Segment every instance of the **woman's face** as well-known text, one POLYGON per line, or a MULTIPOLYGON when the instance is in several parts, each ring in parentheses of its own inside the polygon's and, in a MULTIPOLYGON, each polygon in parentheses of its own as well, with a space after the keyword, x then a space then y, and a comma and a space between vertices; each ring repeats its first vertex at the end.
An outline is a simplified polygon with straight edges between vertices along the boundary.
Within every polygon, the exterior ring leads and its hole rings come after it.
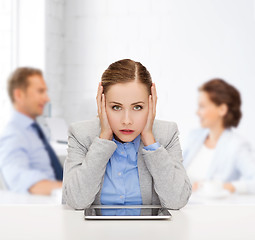
POLYGON ((106 94, 106 111, 108 119, 109 124, 112 130, 115 135, 116 140, 123 142, 129 142, 133 140, 141 133, 144 128, 147 121, 148 113, 148 103, 149 97, 146 85, 138 82, 130 82, 126 83, 118 83, 109 87, 109 88, 106 94))
POLYGON ((204 91, 200 91, 199 94, 197 115, 198 115, 200 119, 200 123, 203 128, 213 128, 217 126, 223 126, 223 119, 227 112, 227 108, 225 104, 220 105, 218 106, 213 102, 210 99, 208 93, 204 91))

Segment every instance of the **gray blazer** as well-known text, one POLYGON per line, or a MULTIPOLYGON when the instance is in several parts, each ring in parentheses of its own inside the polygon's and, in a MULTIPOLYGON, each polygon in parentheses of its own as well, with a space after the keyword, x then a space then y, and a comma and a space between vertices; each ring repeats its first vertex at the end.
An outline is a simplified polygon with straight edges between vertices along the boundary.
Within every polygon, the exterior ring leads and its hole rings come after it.
MULTIPOLYGON (((117 147, 115 142, 108 140, 99 138, 100 130, 100 122, 98 118, 94 120, 75 123, 71 125, 69 129, 68 148, 68 155, 64 165, 63 194, 63 202, 76 209, 83 209, 88 207, 92 204, 95 205, 100 204, 100 197, 107 163, 117 147)), ((142 199, 144 205, 151 205, 160 204, 164 207, 171 209, 179 209, 185 206, 191 194, 191 185, 184 168, 182 164, 182 153, 179 142, 177 124, 170 122, 154 120, 153 133, 155 138, 161 145, 156 151, 146 151, 141 140, 138 155, 138 168, 140 187, 142 199)))

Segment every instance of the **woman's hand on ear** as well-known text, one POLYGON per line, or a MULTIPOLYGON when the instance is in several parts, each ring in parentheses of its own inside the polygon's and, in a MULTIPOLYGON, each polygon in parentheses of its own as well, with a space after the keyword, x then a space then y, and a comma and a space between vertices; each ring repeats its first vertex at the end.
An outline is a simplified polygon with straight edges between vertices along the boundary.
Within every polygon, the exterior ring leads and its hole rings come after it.
POLYGON ((151 87, 151 95, 149 95, 149 109, 147 121, 145 126, 142 132, 141 133, 141 139, 143 142, 145 146, 151 145, 152 144, 156 142, 153 135, 152 130, 154 121, 156 114, 157 95, 156 90, 155 83, 153 83, 151 87))
POLYGON ((103 93, 103 87, 100 81, 98 88, 97 96, 96 97, 98 110, 98 114, 100 121, 101 129, 100 138, 105 139, 112 140, 113 134, 112 130, 109 124, 106 112, 106 105, 105 96, 103 93))

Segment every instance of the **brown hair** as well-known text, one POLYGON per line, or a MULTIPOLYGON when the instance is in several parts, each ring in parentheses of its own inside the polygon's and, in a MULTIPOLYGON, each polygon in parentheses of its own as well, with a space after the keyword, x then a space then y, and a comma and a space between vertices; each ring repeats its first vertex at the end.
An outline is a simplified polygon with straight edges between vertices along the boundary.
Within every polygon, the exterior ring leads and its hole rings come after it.
POLYGON ((233 86, 224 81, 224 80, 216 78, 209 81, 203 84, 199 89, 200 91, 204 91, 208 93, 209 97, 211 100, 213 102, 218 106, 222 104, 226 104, 228 108, 227 114, 225 115, 223 121, 224 128, 237 127, 239 123, 242 116, 241 107, 241 97, 239 91, 233 86))
POLYGON ((113 63, 107 68, 103 74, 101 79, 102 85, 104 89, 104 93, 108 92, 109 87, 115 84, 120 83, 126 83, 128 82, 137 81, 146 85, 149 94, 151 94, 151 89, 152 83, 151 76, 149 72, 140 62, 136 62, 132 60, 128 59, 122 59, 124 60, 120 60, 113 63))
POLYGON ((15 99, 14 98, 13 93, 15 89, 21 89, 26 90, 29 85, 28 77, 35 75, 43 76, 42 75, 42 71, 38 69, 34 68, 22 67, 18 68, 10 75, 10 76, 8 80, 8 85, 7 87, 9 96, 12 102, 14 103, 15 99))

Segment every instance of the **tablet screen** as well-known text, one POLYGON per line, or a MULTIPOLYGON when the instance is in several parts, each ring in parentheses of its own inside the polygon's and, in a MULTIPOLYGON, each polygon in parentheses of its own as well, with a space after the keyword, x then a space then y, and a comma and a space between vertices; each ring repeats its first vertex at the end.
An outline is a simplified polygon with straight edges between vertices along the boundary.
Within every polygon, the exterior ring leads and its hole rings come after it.
POLYGON ((92 208, 85 209, 84 213, 86 219, 86 216, 106 216, 104 217, 111 216, 121 216, 126 217, 124 216, 130 217, 135 216, 139 217, 140 216, 146 217, 145 216, 151 217, 164 216, 170 217, 171 215, 167 209, 163 208, 92 208))

